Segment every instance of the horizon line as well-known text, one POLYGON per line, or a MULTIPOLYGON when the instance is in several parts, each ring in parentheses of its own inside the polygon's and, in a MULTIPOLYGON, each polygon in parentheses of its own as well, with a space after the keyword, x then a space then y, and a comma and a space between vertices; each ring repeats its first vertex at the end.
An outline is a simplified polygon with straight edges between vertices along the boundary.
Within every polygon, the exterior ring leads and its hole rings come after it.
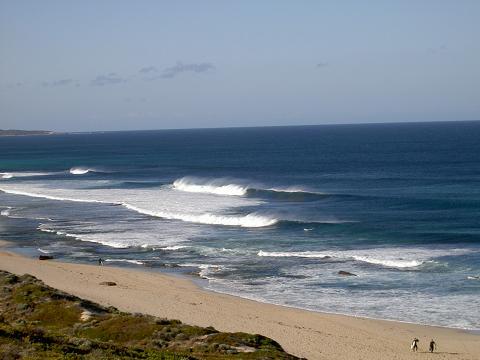
POLYGON ((455 123, 478 122, 480 119, 475 120, 444 120, 422 121, 415 121, 371 122, 357 122, 351 123, 350 122, 340 123, 304 124, 296 125, 269 125, 247 126, 228 126, 206 127, 171 128, 130 129, 108 130, 71 130, 71 131, 36 129, 0 129, 0 131, 8 131, 49 132, 53 133, 49 135, 62 134, 100 133, 113 132, 132 132, 155 131, 170 131, 193 130, 241 129, 262 128, 298 127, 334 126, 363 125, 384 125, 407 124, 417 124, 440 123, 455 123))

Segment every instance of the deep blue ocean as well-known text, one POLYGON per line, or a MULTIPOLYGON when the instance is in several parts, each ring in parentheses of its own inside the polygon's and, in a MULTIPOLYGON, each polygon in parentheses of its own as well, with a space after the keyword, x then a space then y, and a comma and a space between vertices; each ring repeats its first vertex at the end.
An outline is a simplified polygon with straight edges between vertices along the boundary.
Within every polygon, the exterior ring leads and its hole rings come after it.
POLYGON ((95 263, 100 256, 109 264, 186 274, 199 273, 206 288, 257 300, 314 310, 480 330, 480 122, 451 122, 447 123, 414 123, 146 131, 62 134, 47 136, 0 137, 0 239, 13 241, 17 250, 33 256, 48 253, 62 260, 95 263), (358 276, 339 276, 342 269, 358 276))

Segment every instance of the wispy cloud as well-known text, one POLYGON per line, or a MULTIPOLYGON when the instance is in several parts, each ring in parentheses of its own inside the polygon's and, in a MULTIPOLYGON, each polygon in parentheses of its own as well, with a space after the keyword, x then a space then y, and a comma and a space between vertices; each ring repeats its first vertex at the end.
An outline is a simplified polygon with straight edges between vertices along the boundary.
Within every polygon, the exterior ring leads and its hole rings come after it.
POLYGON ((154 66, 146 66, 148 67, 144 67, 139 70, 139 73, 145 74, 157 72, 158 71, 156 67, 154 66))
POLYGON ((26 84, 22 82, 12 82, 14 83, 9 83, 8 82, 7 87, 11 89, 12 88, 17 88, 22 87, 26 84))
POLYGON ((118 84, 127 82, 127 80, 126 79, 121 77, 117 74, 113 72, 103 75, 99 75, 94 79, 90 82, 91 87, 92 86, 101 86, 118 84))
POLYGON ((42 82, 42 85, 45 87, 55 87, 72 85, 74 82, 74 80, 69 78, 70 79, 62 79, 48 82, 46 81, 42 82))
POLYGON ((177 62, 174 66, 164 69, 160 77, 166 79, 173 78, 182 73, 189 72, 198 73, 202 73, 210 71, 215 69, 215 66, 211 63, 197 63, 185 64, 181 62, 177 62))
POLYGON ((431 53, 439 53, 447 51, 447 46, 443 44, 443 45, 438 46, 434 47, 428 48, 428 52, 431 53))

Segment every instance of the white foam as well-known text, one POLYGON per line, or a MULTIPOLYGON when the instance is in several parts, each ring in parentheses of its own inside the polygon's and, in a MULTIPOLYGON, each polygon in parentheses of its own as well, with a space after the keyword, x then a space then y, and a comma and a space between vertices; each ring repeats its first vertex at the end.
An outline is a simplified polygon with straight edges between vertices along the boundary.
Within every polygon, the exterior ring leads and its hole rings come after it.
POLYGON ((105 259, 106 262, 125 262, 134 264, 139 265, 144 265, 144 262, 138 260, 126 259, 105 259))
POLYGON ((242 196, 246 195, 249 189, 269 191, 281 193, 296 193, 319 194, 323 194, 318 192, 312 192, 296 186, 284 187, 274 187, 268 188, 259 184, 255 185, 251 184, 246 185, 244 181, 238 181, 245 184, 232 183, 230 179, 223 178, 213 179, 206 179, 190 177, 184 177, 174 181, 173 186, 174 189, 187 192, 204 193, 231 196, 242 196))
POLYGON ((54 174, 55 173, 47 172, 9 172, 5 173, 0 173, 0 179, 9 179, 17 177, 28 177, 45 176, 54 174))
POLYGON ((393 259, 379 259, 366 256, 352 256, 352 258, 356 260, 373 264, 380 265, 387 267, 400 268, 412 268, 417 267, 421 265, 426 261, 422 260, 415 260, 393 259))
POLYGON ((226 268, 226 267, 221 265, 211 264, 206 264, 188 263, 187 263, 179 265, 182 267, 195 267, 199 269, 200 269, 198 275, 203 278, 209 280, 213 280, 216 278, 208 275, 227 269, 226 268))
POLYGON ((46 187, 32 183, 12 184, 5 184, 0 187, 1 191, 13 194, 60 201, 67 201, 89 203, 98 203, 116 205, 121 205, 130 210, 147 215, 172 220, 178 220, 201 224, 247 227, 253 228, 270 226, 278 222, 276 218, 255 213, 232 215, 223 215, 224 211, 237 207, 250 206, 262 203, 256 200, 238 197, 221 197, 208 194, 194 194, 175 191, 167 186, 154 189, 71 189, 46 187))
POLYGON ((92 169, 81 167, 74 167, 70 169, 69 172, 74 175, 81 175, 86 174, 91 171, 92 171, 92 169))
POLYGON ((37 227, 37 229, 43 232, 53 233, 57 233, 56 232, 55 230, 44 227, 46 225, 42 224, 41 225, 37 227))
POLYGON ((186 248, 189 246, 180 245, 176 245, 174 246, 168 246, 160 248, 157 249, 159 250, 170 251, 174 251, 186 248))
POLYGON ((60 236, 70 237, 74 238, 78 240, 82 240, 81 239, 79 235, 70 233, 60 230, 51 229, 46 227, 46 224, 41 224, 36 228, 39 230, 43 232, 53 233, 60 236))
POLYGON ((274 192, 287 193, 299 193, 312 194, 323 195, 324 193, 319 192, 309 191, 305 189, 299 187, 291 186, 292 187, 268 188, 264 190, 266 190, 274 192))
POLYGON ((1 211, 0 210, 0 215, 8 217, 9 216, 10 216, 11 211, 13 208, 11 207, 7 207, 7 209, 5 209, 1 211))
POLYGON ((313 251, 291 252, 271 252, 260 250, 256 255, 264 257, 290 257, 313 258, 325 259, 329 258, 358 261, 386 267, 397 268, 401 269, 406 268, 414 268, 418 267, 426 262, 438 257, 450 255, 459 255, 463 254, 468 250, 462 249, 436 250, 417 248, 378 248, 376 249, 350 250, 338 251, 313 251))
POLYGON ((230 215, 217 215, 209 213, 197 214, 180 213, 161 211, 152 211, 134 206, 124 202, 122 205, 129 209, 143 214, 161 218, 202 224, 217 225, 232 226, 249 227, 253 228, 258 227, 264 227, 273 225, 279 221, 277 219, 259 215, 252 213, 251 214, 234 216, 230 215))
POLYGON ((331 253, 325 252, 306 251, 300 252, 271 252, 260 250, 257 254, 258 256, 265 257, 292 257, 313 258, 327 258, 332 257, 331 253))
POLYGON ((90 203, 100 203, 109 204, 110 202, 92 199, 84 199, 67 197, 63 197, 51 195, 37 193, 17 190, 15 190, 4 188, 0 188, 0 191, 7 193, 37 198, 43 198, 52 200, 63 201, 79 202, 90 203))
POLYGON ((56 234, 59 235, 63 236, 70 237, 78 239, 79 238, 78 235, 72 234, 62 231, 56 231, 56 234))
POLYGON ((236 184, 218 184, 218 179, 217 181, 213 181, 201 183, 195 183, 195 180, 193 178, 183 177, 185 178, 178 179, 174 181, 173 186, 174 189, 182 191, 198 193, 204 193, 220 195, 238 196, 242 196, 247 193, 248 187, 236 184))

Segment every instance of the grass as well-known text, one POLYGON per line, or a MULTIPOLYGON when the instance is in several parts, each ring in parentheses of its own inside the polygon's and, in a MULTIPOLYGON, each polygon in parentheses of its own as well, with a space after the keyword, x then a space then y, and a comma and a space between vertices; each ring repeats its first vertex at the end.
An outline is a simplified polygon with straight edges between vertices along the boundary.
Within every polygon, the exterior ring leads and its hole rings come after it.
POLYGON ((26 359, 30 360, 57 359, 75 360, 80 359, 126 359, 170 360, 219 359, 298 359, 283 350, 280 345, 273 340, 258 334, 234 333, 219 332, 210 326, 206 328, 184 324, 178 320, 162 319, 146 315, 123 313, 112 307, 107 308, 49 287, 30 275, 16 276, 7 272, 0 271, 0 359, 7 360, 26 359))

